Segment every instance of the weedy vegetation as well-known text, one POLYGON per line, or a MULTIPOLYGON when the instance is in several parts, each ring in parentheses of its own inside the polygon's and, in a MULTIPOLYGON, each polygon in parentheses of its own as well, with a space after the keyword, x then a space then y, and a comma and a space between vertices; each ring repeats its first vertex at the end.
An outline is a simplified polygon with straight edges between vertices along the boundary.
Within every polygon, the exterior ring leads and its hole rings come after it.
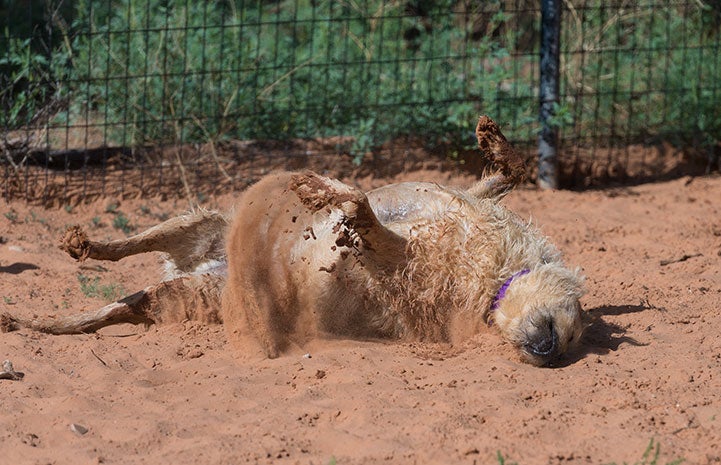
MULTIPOLYGON (((366 2, 283 0, 277 2, 122 0, 110 3, 81 0, 48 13, 54 40, 43 50, 29 39, 5 33, 0 40, 2 78, 0 84, 0 126, 11 129, 26 126, 44 115, 50 124, 61 126, 98 120, 109 145, 133 146, 170 143, 217 142, 227 139, 281 139, 345 136, 337 148, 352 153, 357 161, 387 141, 407 135, 420 139, 430 146, 453 145, 451 152, 474 145, 471 125, 479 113, 491 113, 499 121, 508 122, 507 135, 517 141, 535 141, 537 130, 539 12, 537 2, 523 0, 514 4, 498 0, 487 2, 373 0, 366 2)), ((565 2, 562 30, 563 49, 561 95, 553 121, 567 136, 613 144, 615 138, 666 139, 711 144, 721 139, 721 69, 719 43, 721 8, 717 2, 624 2, 623 8, 594 0, 565 2)))
MULTIPOLYGON (((628 462, 623 462, 623 465, 662 465, 662 463, 666 465, 679 465, 683 463, 684 459, 680 458, 667 462, 661 462, 660 459, 661 451, 660 444, 652 438, 649 443, 646 449, 643 453, 640 461, 633 462, 633 464, 629 464, 628 462)), ((518 465, 518 462, 508 462, 508 459, 498 450, 496 459, 499 465, 518 465)), ((617 462, 607 463, 606 465, 617 465, 617 462)))
POLYGON ((112 224, 114 228, 122 231, 126 234, 131 233, 135 228, 131 225, 130 220, 123 212, 116 211, 113 220, 112 224))
POLYGON ((115 301, 123 297, 126 293, 122 285, 118 283, 104 284, 100 284, 100 277, 96 276, 92 278, 81 273, 77 275, 80 286, 80 290, 86 297, 97 298, 101 298, 107 302, 115 301))

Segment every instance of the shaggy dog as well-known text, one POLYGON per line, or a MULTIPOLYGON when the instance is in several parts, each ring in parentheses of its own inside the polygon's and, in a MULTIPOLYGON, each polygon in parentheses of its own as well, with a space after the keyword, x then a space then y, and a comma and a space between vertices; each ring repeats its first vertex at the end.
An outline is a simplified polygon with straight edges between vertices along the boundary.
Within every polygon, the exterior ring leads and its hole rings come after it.
POLYGON ((493 324, 527 362, 540 366, 549 363, 580 338, 582 330, 580 303, 583 277, 563 264, 559 252, 536 229, 499 204, 499 200, 523 178, 523 163, 492 120, 482 116, 476 130, 480 146, 501 168, 465 191, 421 182, 392 184, 366 193, 338 181, 311 172, 275 174, 264 178, 242 194, 229 227, 225 216, 216 212, 198 211, 177 217, 129 239, 105 243, 89 241, 79 229, 69 230, 62 244, 76 258, 118 259, 135 253, 158 250, 169 254, 169 280, 94 312, 49 321, 21 321, 6 314, 2 324, 7 330, 21 325, 55 333, 93 330, 118 321, 156 322, 190 318, 224 322, 231 341, 247 350, 247 335, 251 335, 268 357, 275 358, 292 344, 300 345, 320 335, 459 343, 478 333, 484 325, 493 324))

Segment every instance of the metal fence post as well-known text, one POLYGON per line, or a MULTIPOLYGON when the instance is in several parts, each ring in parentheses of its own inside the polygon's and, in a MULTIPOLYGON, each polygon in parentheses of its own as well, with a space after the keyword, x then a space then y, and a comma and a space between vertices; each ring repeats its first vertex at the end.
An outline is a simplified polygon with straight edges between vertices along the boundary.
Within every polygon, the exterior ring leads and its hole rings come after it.
POLYGON ((559 98, 560 41, 561 9, 561 0, 541 0, 541 34, 540 57, 539 114, 541 127, 539 136, 538 157, 538 185, 544 189, 556 189, 558 185, 558 164, 557 153, 559 137, 557 125, 553 124, 554 108, 559 98))

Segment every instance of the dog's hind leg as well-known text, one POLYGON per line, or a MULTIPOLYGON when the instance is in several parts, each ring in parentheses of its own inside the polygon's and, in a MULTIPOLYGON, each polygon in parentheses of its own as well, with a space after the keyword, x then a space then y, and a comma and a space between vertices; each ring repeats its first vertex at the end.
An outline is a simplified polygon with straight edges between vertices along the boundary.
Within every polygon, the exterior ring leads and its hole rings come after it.
POLYGON ((469 193, 478 198, 503 197, 518 184, 524 180, 526 175, 526 169, 524 161, 520 155, 507 140, 496 123, 490 118, 486 116, 480 116, 476 131, 479 148, 485 153, 489 160, 497 165, 499 170, 491 174, 485 175, 482 180, 469 189, 469 193))
POLYGON ((227 218, 219 212, 198 210, 168 220, 141 233, 125 239, 104 242, 89 240, 84 231, 78 226, 69 227, 61 239, 60 248, 65 251, 72 257, 81 261, 90 258, 101 260, 116 261, 128 256, 153 251, 159 251, 167 253, 179 272, 192 272, 199 264, 214 260, 223 260, 225 256, 224 239, 228 223, 227 218))
POLYGON ((303 204, 313 213, 328 207, 337 208, 344 214, 338 228, 338 238, 335 244, 339 246, 356 247, 356 239, 360 238, 362 242, 365 256, 371 259, 372 264, 388 270, 393 270, 405 261, 405 252, 406 240, 383 225, 378 219, 373 211, 366 195, 361 191, 336 180, 321 176, 309 171, 292 176, 290 187, 298 196, 303 204))
POLYGON ((0 316, 0 331, 7 332, 25 328, 51 334, 75 334, 93 332, 104 327, 121 323, 144 324, 155 324, 179 322, 190 320, 208 323, 220 323, 221 294, 225 278, 215 274, 201 274, 185 276, 162 282, 158 285, 152 286, 99 309, 66 316, 23 319, 5 313, 0 316))
POLYGON ((203 273, 191 274, 199 265, 214 260, 225 261, 224 240, 228 220, 220 213, 209 211, 197 211, 173 218, 130 238, 107 242, 91 241, 78 226, 69 228, 62 239, 60 247, 77 260, 93 259, 116 261, 128 256, 145 252, 158 251, 167 253, 176 266, 177 271, 188 274, 161 282, 99 309, 66 316, 23 319, 5 313, 0 316, 0 330, 4 332, 25 328, 52 334, 73 334, 91 332, 107 326, 120 323, 147 324, 186 321, 220 322, 220 297, 225 281, 224 273, 203 273))

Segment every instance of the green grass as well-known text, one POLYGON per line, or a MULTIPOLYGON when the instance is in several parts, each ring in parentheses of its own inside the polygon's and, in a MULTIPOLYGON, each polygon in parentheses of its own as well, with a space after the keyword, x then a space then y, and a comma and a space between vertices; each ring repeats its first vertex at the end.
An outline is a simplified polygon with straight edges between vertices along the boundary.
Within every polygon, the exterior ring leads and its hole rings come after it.
MULTIPOLYGON (((464 39, 472 25, 459 29, 457 16, 449 14, 454 1, 444 0, 433 6, 433 31, 426 31, 420 17, 406 15, 404 1, 351 2, 344 4, 306 0, 238 6, 234 3, 175 2, 120 0, 110 10, 78 2, 72 47, 72 73, 78 77, 72 106, 64 117, 73 120, 84 114, 104 114, 114 143, 125 145, 165 142, 215 141, 231 137, 241 139, 281 139, 339 135, 356 135, 355 142, 344 148, 361 157, 385 140, 403 134, 422 134, 437 142, 463 139, 464 132, 472 131, 476 114, 482 109, 476 100, 492 97, 499 81, 510 78, 510 67, 501 63, 510 55, 507 49, 485 37, 467 48, 464 39), (412 29, 420 32, 411 47, 403 33, 412 29), (468 72, 482 61, 487 61, 484 72, 468 72)), ((506 17, 495 15, 491 29, 506 17)))
POLYGON ((125 293, 124 288, 119 283, 101 284, 98 276, 91 278, 83 274, 76 275, 80 285, 81 292, 87 297, 95 298, 99 297, 107 302, 111 302, 120 299, 125 293))
MULTIPOLYGON (((0 127, 19 128, 52 112, 51 124, 100 123, 108 144, 128 146, 237 139, 286 139, 343 135, 354 139, 337 148, 354 154, 358 162, 386 141, 405 135, 419 136, 429 146, 452 144, 464 149, 473 145, 472 129, 478 113, 492 114, 512 140, 534 140, 538 131, 537 110, 538 5, 528 0, 516 2, 522 11, 504 10, 500 0, 471 3, 463 11, 455 0, 338 2, 327 0, 283 0, 275 2, 191 2, 175 0, 118 0, 111 3, 79 0, 65 20, 52 22, 59 37, 50 53, 41 53, 30 39, 5 34, 0 40, 8 51, 1 55, 0 127)), ((719 2, 657 3, 630 1, 621 10, 601 0, 589 0, 564 13, 561 99, 552 122, 567 135, 614 144, 613 138, 662 138, 710 145, 721 139, 721 69, 719 31, 714 19, 721 16, 719 2)))
POLYGON ((508 462, 507 464, 506 460, 507 460, 500 451, 497 451, 497 458, 496 456, 499 465, 518 465, 517 462, 508 462))
POLYGON ((47 226, 48 220, 44 217, 42 217, 38 215, 35 211, 31 210, 27 216, 26 214, 25 220, 24 218, 25 223, 38 223, 42 225, 47 226))
POLYGON ((16 223, 18 220, 18 216, 17 212, 13 209, 9 211, 4 213, 5 218, 12 223, 16 223))
POLYGON ((119 211, 115 213, 112 224, 114 228, 122 231, 126 234, 131 233, 135 228, 131 225, 128 217, 123 213, 119 211))
MULTIPOLYGON (((652 438, 642 456, 641 460, 633 463, 633 465, 660 465, 661 463, 659 460, 661 451, 659 443, 654 441, 652 438)), ((684 459, 679 458, 668 462, 663 462, 669 465, 679 465, 684 462, 684 459)), ((607 465, 616 465, 616 463, 614 462, 607 465)), ((628 465, 628 462, 623 462, 624 465, 628 465)))
POLYGON ((118 212, 119 206, 119 204, 114 202, 110 202, 112 203, 107 204, 105 210, 106 213, 114 213, 118 212))
MULTIPOLYGON (((649 443, 646 449, 643 453, 640 461, 633 462, 633 465, 660 465, 664 463, 667 465, 679 465, 684 462, 684 459, 679 458, 668 462, 661 462, 660 457, 661 451, 660 444, 652 438, 649 443)), ((518 462, 509 462, 507 458, 498 450, 496 458, 499 465, 518 465, 518 462)), ((605 465, 617 465, 616 461, 605 465)), ((623 462, 623 465, 631 465, 627 462, 623 462)))

